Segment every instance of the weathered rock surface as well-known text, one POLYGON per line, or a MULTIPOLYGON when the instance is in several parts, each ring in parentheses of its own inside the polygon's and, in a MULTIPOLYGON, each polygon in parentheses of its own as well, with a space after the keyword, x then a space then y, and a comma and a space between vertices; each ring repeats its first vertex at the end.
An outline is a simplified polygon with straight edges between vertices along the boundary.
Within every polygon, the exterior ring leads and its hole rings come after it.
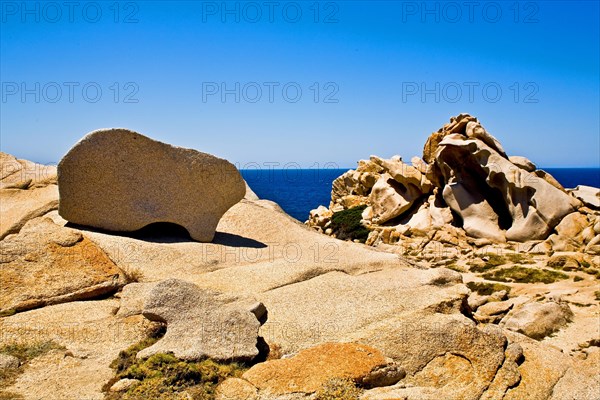
POLYGON ((386 386, 394 384, 405 376, 405 372, 386 357, 378 350, 369 346, 353 343, 326 343, 301 351, 296 355, 290 358, 269 361, 255 365, 241 376, 256 387, 261 395, 282 395, 296 393, 313 393, 320 389, 328 380, 336 378, 343 378, 352 380, 362 385, 371 386, 386 386))
POLYGON ((508 301, 493 301, 495 302, 490 302, 478 307, 474 317, 478 322, 487 323, 496 323, 500 321, 504 316, 513 306, 512 302, 508 301))
POLYGON ((600 348, 594 347, 589 350, 586 354, 586 359, 582 361, 576 366, 571 366, 564 375, 553 388, 551 400, 578 400, 580 399, 589 400, 597 399, 599 395, 600 385, 600 348))
POLYGON ((155 222, 171 222, 185 227, 193 239, 204 242, 212 241, 219 220, 228 209, 245 196, 245 183, 235 166, 227 161, 195 150, 176 147, 153 140, 138 133, 123 129, 107 129, 91 132, 80 141, 63 157, 58 166, 58 179, 60 195, 59 213, 65 219, 74 223, 114 231, 135 231, 155 222))
POLYGON ((523 357, 518 364, 517 370, 521 377, 518 385, 513 386, 508 388, 503 398, 509 400, 532 399, 549 399, 552 394, 553 388, 560 380, 568 369, 572 364, 571 359, 558 350, 550 346, 543 346, 538 342, 523 335, 509 331, 504 331, 510 344, 518 344, 521 348, 523 353, 523 357))
POLYGON ((191 283, 175 279, 169 279, 158 284, 149 293, 144 306, 143 315, 152 321, 167 322, 167 333, 157 343, 139 352, 137 357, 145 358, 154 354, 171 352, 178 358, 189 360, 198 360, 209 358, 222 361, 229 360, 250 360, 258 355, 257 341, 260 324, 257 318, 251 311, 225 303, 218 293, 206 289, 202 289, 191 283))
POLYGON ((373 222, 378 223, 384 223, 402 214, 410 208, 418 199, 431 190, 432 186, 423 173, 413 166, 406 164, 398 157, 387 160, 372 156, 370 160, 373 163, 381 167, 384 172, 373 186, 369 198, 369 204, 372 204, 373 210, 373 222))
POLYGON ((56 184, 56 179, 57 171, 56 166, 39 164, 27 160, 19 159, 7 153, 0 152, 0 163, 1 167, 0 176, 0 189, 19 189, 24 190, 39 187, 44 187, 50 184, 56 184))
POLYGON ((438 314, 426 315, 415 313, 372 324, 350 338, 372 345, 378 344, 384 353, 398 362, 407 371, 407 378, 402 382, 417 386, 438 389, 444 387, 445 391, 453 393, 452 398, 477 399, 482 395, 505 360, 504 351, 506 339, 498 328, 490 325, 480 329, 471 321, 459 314, 438 314))
POLYGON ((10 234, 17 233, 28 220, 38 217, 58 207, 58 189, 56 185, 56 166, 38 164, 25 160, 18 160, 13 156, 6 153, 0 152, 0 212, 2 216, 0 220, 0 240, 10 234))
POLYGON ((17 235, 12 235, 0 242, 0 312, 21 311, 64 302, 94 298, 117 291, 125 283, 119 269, 103 251, 80 233, 71 229, 57 226, 49 218, 41 217, 28 222, 17 235))
POLYGON ((58 208, 58 186, 51 184, 46 186, 27 190, 17 189, 0 189, 0 210, 2 217, 0 220, 0 240, 4 238, 8 235, 18 233, 25 223, 29 220, 43 215, 50 211, 58 208))
POLYGON ((435 184, 444 185, 444 198, 453 210, 463 217, 465 230, 476 237, 487 237, 499 241, 498 230, 488 230, 490 221, 499 229, 505 232, 506 240, 521 241, 536 239, 545 239, 562 218, 575 210, 579 203, 576 199, 559 190, 542 179, 524 170, 517 167, 494 149, 478 139, 465 139, 459 133, 444 137, 440 144, 432 170, 431 179, 435 184))
POLYGON ((563 303, 550 302, 546 303, 532 302, 534 303, 528 303, 508 314, 501 324, 508 329, 524 334, 534 339, 541 339, 545 337, 567 325, 573 319, 573 314, 568 305, 563 303))
POLYGON ((532 172, 536 170, 537 168, 534 163, 525 157, 521 156, 509 156, 509 161, 518 167, 528 172, 532 172))
POLYGON ((20 361, 18 358, 11 355, 0 353, 0 370, 15 369, 19 367, 20 365, 20 361))
MULTIPOLYGON (((114 373, 108 366, 118 352, 143 338, 143 325, 150 323, 140 315, 149 299, 157 299, 148 317, 161 320, 172 319, 168 330, 180 325, 181 335, 171 334, 172 343, 193 349, 199 333, 230 332, 212 322, 205 330, 197 326, 211 309, 221 316, 238 311, 251 321, 254 348, 258 334, 264 338, 274 352, 289 360, 290 355, 330 342, 360 343, 378 349, 384 357, 392 359, 394 368, 380 369, 361 382, 367 387, 388 384, 401 368, 407 375, 396 384, 365 390, 363 398, 451 399, 548 398, 571 392, 584 398, 598 387, 591 365, 594 359, 580 361, 569 353, 581 343, 598 336, 593 272, 600 267, 591 254, 576 254, 580 269, 565 271, 569 276, 582 275, 583 281, 565 280, 551 284, 508 284, 514 312, 535 298, 561 298, 580 303, 574 310, 574 323, 539 342, 500 327, 479 325, 465 315, 471 316, 467 302, 468 292, 459 273, 440 266, 467 271, 464 276, 471 280, 469 263, 488 268, 489 253, 514 256, 514 263, 538 263, 530 268, 547 267, 545 252, 553 249, 546 241, 494 244, 488 239, 469 239, 461 227, 445 225, 454 219, 438 186, 418 200, 408 213, 396 219, 398 226, 376 227, 378 248, 345 242, 312 231, 286 215, 271 201, 246 199, 233 206, 220 220, 213 243, 190 242, 189 237, 158 230, 124 236, 79 227, 56 241, 67 245, 78 234, 94 243, 121 269, 134 274, 141 282, 127 285, 117 299, 68 303, 31 310, 0 319, 0 345, 13 341, 51 338, 67 348, 34 360, 10 390, 28 399, 103 398, 100 389, 114 373), (155 298, 152 293, 164 279, 181 279, 194 284, 191 296, 178 289, 155 298), (533 257, 519 255, 517 249, 538 247, 533 257), (384 246, 382 237, 402 242, 402 246, 384 246), (433 231, 419 228, 442 219, 433 231), (582 314, 588 321, 580 333, 582 314), (558 345, 565 353, 553 349, 550 345, 558 345)), ((362 191, 384 172, 382 167, 368 160, 359 173, 347 178, 357 186, 332 205, 343 209, 369 198, 362 191)), ((245 379, 230 379, 218 389, 218 399, 257 399, 258 389, 245 379)), ((590 245, 600 233, 596 212, 583 206, 578 211, 588 220, 577 238, 582 247, 590 245)), ((46 215, 57 227, 67 223, 54 210, 46 215)), ((422 175, 428 166, 416 159, 412 164, 422 175)), ((270 398, 303 398, 305 394, 295 393, 270 398)), ((473 136, 483 134, 477 124, 469 125, 473 136)), ((486 301, 505 300, 505 296, 486 296, 486 301)), ((336 190, 349 190, 338 183, 336 190)), ((310 362, 305 369, 317 369, 310 362)), ((372 220, 365 211, 363 220, 372 220)))
POLYGON ((581 201, 587 206, 596 209, 600 209, 600 189, 584 185, 578 185, 575 189, 569 190, 570 194, 572 195, 581 201))
POLYGON ((103 399, 102 386, 113 376, 113 370, 108 366, 117 356, 119 352, 146 337, 147 321, 142 317, 117 318, 113 313, 119 304, 117 299, 74 302, 49 306, 16 314, 8 317, 0 318, 0 346, 17 343, 29 344, 50 341, 65 348, 65 350, 54 350, 41 357, 33 359, 18 377, 15 384, 5 389, 28 400, 103 399))
POLYGON ((128 390, 132 387, 141 382, 141 381, 137 379, 133 379, 123 378, 125 379, 121 379, 115 383, 110 387, 110 391, 115 392, 124 392, 128 390))
POLYGON ((249 382, 243 379, 237 378, 228 378, 217 387, 215 395, 216 400, 256 400, 258 397, 258 389, 249 382))
MULTIPOLYGON (((460 114, 429 137, 423 151, 423 160, 416 158, 412 166, 403 163, 398 155, 386 161, 372 155, 369 161, 360 161, 357 170, 350 170, 334 181, 332 188, 332 198, 329 208, 320 208, 311 213, 307 224, 322 232, 333 234, 328 228, 332 214, 362 204, 367 205, 362 222, 371 232, 367 241, 368 245, 393 244, 415 236, 429 237, 450 223, 471 237, 502 243, 507 241, 522 242, 547 239, 566 216, 575 212, 583 203, 574 195, 593 197, 588 189, 582 189, 569 195, 555 179, 544 171, 538 170, 530 160, 521 156, 508 157, 497 139, 486 131, 476 118, 466 114, 460 114)), ((590 226, 579 246, 583 251, 594 235, 590 226)), ((550 247, 555 243, 560 248, 558 241, 548 241, 550 247)), ((591 246, 589 252, 594 253, 597 249, 591 246)))

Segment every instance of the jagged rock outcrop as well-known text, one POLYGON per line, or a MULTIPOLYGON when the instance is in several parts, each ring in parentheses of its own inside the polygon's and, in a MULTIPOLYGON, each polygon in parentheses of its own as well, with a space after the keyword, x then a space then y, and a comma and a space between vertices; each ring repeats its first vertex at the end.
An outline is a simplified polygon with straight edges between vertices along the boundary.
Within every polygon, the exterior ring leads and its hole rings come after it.
POLYGON ((365 243, 372 245, 391 243, 406 243, 408 238, 419 236, 426 237, 428 243, 442 242, 462 247, 468 240, 473 244, 540 241, 548 239, 544 246, 549 250, 567 251, 582 250, 594 255, 600 242, 595 231, 596 219, 600 214, 592 209, 584 207, 582 201, 594 208, 597 194, 594 188, 581 187, 568 193, 556 180, 525 157, 507 155, 499 141, 486 130, 475 117, 461 113, 428 138, 423 151, 423 160, 414 157, 411 165, 404 164, 399 156, 386 160, 373 156, 368 160, 360 161, 357 169, 348 171, 333 182, 331 203, 328 208, 323 206, 311 211, 307 224, 322 232, 335 235, 330 228, 333 214, 360 205, 367 206, 362 214, 362 224, 371 231, 365 243), (570 233, 565 235, 565 219, 573 218, 577 215, 578 225, 569 229, 570 233))
POLYGON ((440 143, 435 160, 428 174, 434 184, 443 189, 444 200, 463 221, 463 227, 470 236, 492 239, 498 241, 509 240, 522 242, 528 240, 545 239, 562 218, 575 210, 581 204, 578 200, 553 186, 544 180, 514 165, 495 149, 479 139, 468 139, 463 135, 457 133, 445 137, 440 143))
POLYGON ((58 165, 58 180, 60 195, 59 213, 64 218, 73 223, 114 231, 135 231, 155 222, 167 222, 180 225, 187 229, 193 239, 207 243, 213 239, 218 222, 225 212, 244 197, 246 184, 234 165, 227 161, 199 151, 177 147, 156 141, 135 132, 124 129, 106 129, 92 132, 79 141, 63 158, 58 165))

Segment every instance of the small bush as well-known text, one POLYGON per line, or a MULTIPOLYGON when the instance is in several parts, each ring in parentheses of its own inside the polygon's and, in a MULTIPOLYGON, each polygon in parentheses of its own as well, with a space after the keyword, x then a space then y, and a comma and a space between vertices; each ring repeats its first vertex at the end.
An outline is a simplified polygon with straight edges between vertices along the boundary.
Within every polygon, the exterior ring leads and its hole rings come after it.
POLYGON ((555 282, 563 279, 567 279, 568 275, 560 272, 542 269, 532 268, 527 268, 517 265, 511 267, 497 270, 492 272, 486 273, 482 275, 484 279, 504 282, 527 283, 534 283, 541 282, 547 284, 555 282))
POLYGON ((497 266, 486 262, 484 265, 470 265, 469 271, 470 270, 471 272, 480 273, 485 272, 493 269, 497 267, 497 266))
POLYGON ((165 400, 184 398, 201 399, 213 399, 216 386, 228 377, 240 377, 247 367, 237 363, 222 364, 211 360, 197 361, 188 361, 180 360, 172 354, 156 354, 144 360, 135 357, 139 351, 156 343, 164 333, 164 327, 159 330, 155 330, 150 336, 125 350, 121 351, 116 359, 110 365, 115 371, 115 376, 104 386, 103 390, 106 394, 105 400, 132 400, 142 399, 165 400), (142 381, 123 393, 109 392, 110 388, 114 383, 123 378, 136 379, 142 381))
POLYGON ((584 272, 590 275, 592 275, 598 277, 600 276, 600 270, 595 269, 591 268, 584 270, 584 272))
POLYGON ((334 213, 331 218, 331 229, 338 239, 345 240, 354 240, 356 239, 363 243, 367 240, 370 231, 361 224, 362 213, 367 206, 365 204, 360 206, 354 207, 349 209, 334 213))
POLYGON ((457 272, 465 272, 464 268, 461 267, 456 264, 456 263, 453 262, 447 265, 446 264, 446 268, 453 270, 457 272))
POLYGON ((569 258, 565 256, 556 256, 558 257, 554 257, 547 262, 547 267, 554 268, 552 269, 562 270, 569 260, 569 258))
POLYGON ((480 295, 490 295, 496 292, 504 290, 509 293, 511 289, 509 286, 496 283, 480 282, 469 282, 465 285, 472 291, 480 295))
POLYGON ((536 262, 532 259, 532 256, 528 254, 518 253, 508 253, 504 256, 511 262, 517 264, 517 263, 526 264, 531 264, 536 262))
POLYGON ((595 298, 595 300, 600 301, 600 291, 596 291, 594 292, 595 298))
POLYGON ((502 256, 497 254, 491 253, 487 253, 483 256, 489 259, 486 261, 486 265, 487 264, 494 267, 504 265, 507 263, 506 258, 502 256))
POLYGON ((127 283, 134 283, 143 281, 144 276, 142 271, 139 268, 130 266, 125 268, 121 268, 121 272, 122 271, 127 283))
POLYGON ((481 265, 470 265, 470 271, 479 273, 488 271, 493 269, 499 266, 507 264, 507 260, 502 256, 497 254, 491 253, 486 253, 480 257, 484 260, 485 264, 481 265))
POLYGON ((575 281, 573 282, 578 282, 584 280, 584 278, 580 276, 575 276, 573 280, 575 281))
POLYGON ((7 309, 0 312, 0 317, 4 317, 11 316, 17 313, 15 309, 7 309))
POLYGON ((345 379, 335 378, 326 382, 319 390, 316 394, 315 400, 358 400, 362 392, 351 379, 345 379))

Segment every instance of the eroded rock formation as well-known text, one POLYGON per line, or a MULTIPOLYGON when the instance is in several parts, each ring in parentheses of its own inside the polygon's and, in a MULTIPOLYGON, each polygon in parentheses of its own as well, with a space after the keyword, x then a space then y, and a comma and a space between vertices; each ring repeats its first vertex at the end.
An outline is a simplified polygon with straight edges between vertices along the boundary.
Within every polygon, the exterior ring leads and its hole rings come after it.
POLYGON ((476 118, 467 114, 460 114, 428 138, 423 151, 423 160, 414 157, 408 166, 398 155, 386 160, 373 156, 368 160, 359 161, 357 170, 350 170, 335 180, 332 186, 332 199, 328 208, 322 206, 311 212, 307 224, 320 231, 335 235, 330 222, 334 213, 358 206, 367 206, 362 213, 362 224, 371 231, 366 244, 405 242, 405 238, 417 236, 443 238, 447 242, 455 242, 464 237, 497 243, 538 241, 548 239, 547 246, 559 250, 586 250, 594 253, 600 240, 596 227, 600 217, 593 209, 600 193, 599 189, 584 187, 568 192, 549 174, 539 169, 527 158, 520 156, 508 157, 499 141, 482 127, 476 118), (566 227, 568 219, 577 219, 566 227))
POLYGON ((178 224, 186 228, 193 239, 207 243, 213 239, 216 227, 222 215, 245 196, 245 183, 235 166, 227 161, 199 151, 173 146, 153 140, 138 133, 124 129, 106 129, 92 132, 79 141, 63 158, 58 165, 58 179, 60 195, 59 213, 64 218, 73 223, 114 231, 134 231, 152 223, 165 222, 178 224))

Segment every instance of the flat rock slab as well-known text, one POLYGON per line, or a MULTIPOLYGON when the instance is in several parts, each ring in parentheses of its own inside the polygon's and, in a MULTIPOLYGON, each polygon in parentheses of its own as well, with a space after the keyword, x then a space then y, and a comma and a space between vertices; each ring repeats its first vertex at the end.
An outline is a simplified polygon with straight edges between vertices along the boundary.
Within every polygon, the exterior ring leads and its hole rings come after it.
POLYGON ((349 379, 361 384, 380 383, 384 385, 390 385, 395 383, 405 376, 405 372, 375 348, 357 343, 326 343, 302 351, 290 358, 269 361, 255 365, 242 376, 259 389, 259 393, 269 395, 280 395, 296 393, 314 393, 330 380, 335 378, 349 379), (388 380, 376 382, 378 376, 386 376, 388 380))
POLYGON ((13 384, 2 389, 15 394, 26 400, 64 400, 79 399, 100 400, 106 398, 101 387, 114 376, 114 370, 108 366, 118 356, 119 352, 147 337, 148 321, 139 315, 123 319, 115 316, 114 311, 118 304, 116 299, 105 300, 79 301, 55 305, 19 313, 8 317, 0 318, 0 347, 18 342, 28 344, 50 341, 65 348, 61 350, 54 350, 29 362, 13 384))
POLYGON ((226 302, 220 293, 206 289, 202 289, 192 283, 176 279, 171 279, 160 282, 150 291, 144 305, 143 314, 148 319, 167 323, 167 331, 164 337, 155 344, 139 352, 137 357, 145 358, 158 353, 173 353, 176 357, 187 360, 198 360, 209 358, 220 361, 233 360, 250 360, 259 354, 257 343, 260 323, 255 315, 248 309, 226 302))
POLYGON ((59 212, 62 217, 73 223, 114 231, 136 231, 152 223, 167 222, 184 226, 194 240, 209 242, 213 239, 218 222, 225 212, 244 197, 246 190, 245 183, 236 167, 228 161, 194 150, 177 147, 156 141, 135 132, 124 129, 105 129, 92 132, 79 141, 63 158, 58 165, 58 178, 60 194, 59 212))
POLYGON ((119 289, 124 283, 118 268, 103 251, 77 231, 55 225, 50 219, 42 217, 29 221, 17 235, 12 235, 0 242, 0 312, 22 311, 48 305, 92 298, 111 293, 119 289))

